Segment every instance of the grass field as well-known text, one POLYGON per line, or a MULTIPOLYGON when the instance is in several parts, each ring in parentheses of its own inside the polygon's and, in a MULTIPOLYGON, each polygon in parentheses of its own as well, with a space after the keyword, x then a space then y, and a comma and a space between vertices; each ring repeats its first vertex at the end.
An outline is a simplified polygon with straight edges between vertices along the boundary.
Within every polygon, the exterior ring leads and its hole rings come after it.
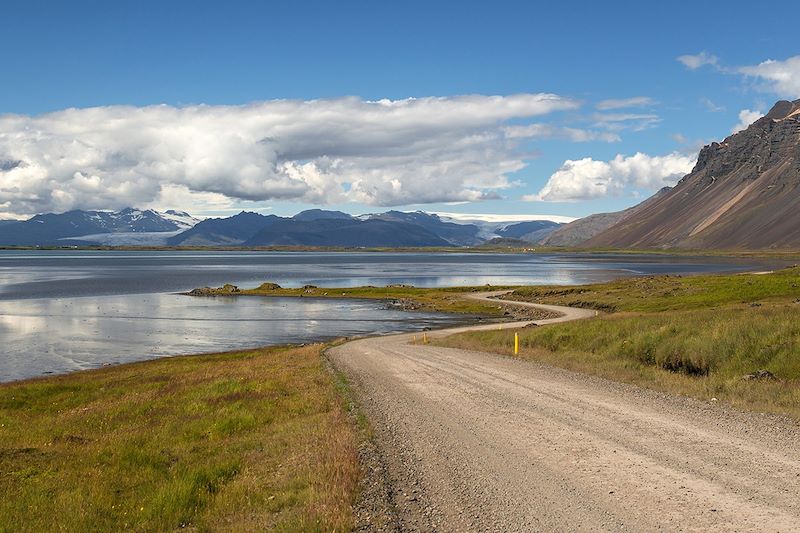
POLYGON ((112 531, 116 530, 161 531, 183 528, 205 531, 214 530, 347 531, 359 476, 357 449, 360 436, 348 413, 334 376, 325 367, 320 344, 297 348, 270 348, 222 354, 168 358, 0 386, 0 531, 112 531))
MULTIPOLYGON (((581 287, 528 287, 515 290, 513 299, 593 308, 609 312, 595 319, 520 330, 521 357, 656 389, 708 399, 714 398, 748 409, 786 414, 800 418, 800 269, 792 268, 765 275, 743 275, 637 278, 581 287), (745 379, 758 370, 767 370, 775 378, 745 379)), ((483 331, 452 336, 440 341, 443 345, 512 354, 514 331, 483 331)))

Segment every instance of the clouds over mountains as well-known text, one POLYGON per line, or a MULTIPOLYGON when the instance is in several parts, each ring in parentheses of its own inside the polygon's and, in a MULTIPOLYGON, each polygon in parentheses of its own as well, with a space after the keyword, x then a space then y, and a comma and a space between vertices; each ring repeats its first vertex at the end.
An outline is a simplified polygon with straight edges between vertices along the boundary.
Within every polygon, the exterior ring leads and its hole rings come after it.
POLYGON ((603 134, 539 125, 531 120, 558 111, 577 109, 578 101, 552 94, 519 94, 508 96, 464 96, 372 101, 349 98, 307 101, 277 100, 242 106, 134 107, 122 106, 70 109, 38 116, 0 115, 0 206, 5 212, 26 213, 84 208, 112 208, 132 204, 143 205, 180 190, 195 194, 218 195, 241 200, 290 200, 317 203, 355 201, 382 206, 449 201, 475 200, 492 196, 509 185, 507 175, 524 167, 529 154, 519 147, 525 139, 546 136, 564 136, 572 140, 603 138, 603 134))
POLYGON ((697 158, 676 152, 662 156, 652 156, 638 152, 631 156, 617 155, 614 159, 607 161, 600 161, 590 158, 575 160, 567 160, 550 178, 538 194, 523 197, 529 201, 574 201, 595 199, 611 195, 618 195, 627 189, 647 191, 651 192, 666 186, 672 186, 682 177, 691 171, 697 158))

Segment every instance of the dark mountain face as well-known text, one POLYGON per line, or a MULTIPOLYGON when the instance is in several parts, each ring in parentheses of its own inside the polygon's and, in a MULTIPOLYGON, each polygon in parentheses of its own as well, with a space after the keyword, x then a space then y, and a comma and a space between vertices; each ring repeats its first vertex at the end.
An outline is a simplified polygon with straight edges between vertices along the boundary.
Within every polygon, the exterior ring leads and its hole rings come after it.
POLYGON ((225 245, 239 245, 249 239, 259 231, 275 222, 283 219, 274 215, 265 216, 257 213, 244 211, 236 215, 226 218, 216 218, 203 220, 188 230, 168 239, 167 243, 172 246, 202 246, 225 245))
POLYGON ((12 224, 0 224, 0 245, 52 245, 65 244, 63 239, 74 238, 92 234, 177 231, 185 227, 151 210, 141 210, 129 208, 116 212, 75 210, 60 214, 47 214, 37 215, 28 220, 12 224))
POLYGON ((477 236, 480 230, 475 224, 460 224, 442 221, 438 215, 425 213, 420 211, 409 213, 397 211, 389 211, 385 213, 369 215, 369 220, 379 220, 412 224, 424 228, 454 246, 465 246, 477 244, 483 240, 477 236))
POLYGON ((563 225, 562 224, 547 220, 541 220, 537 221, 527 221, 509 225, 496 231, 501 238, 511 239, 515 239, 531 243, 537 243, 563 225))
POLYGON ((745 130, 730 136, 720 143, 712 143, 701 150, 696 167, 665 195, 586 242, 586 246, 631 247, 651 248, 662 247, 736 249, 800 248, 800 212, 798 208, 800 196, 800 100, 778 102, 768 115, 756 121, 745 130))
POLYGON ((296 220, 307 221, 326 219, 335 219, 350 220, 354 218, 352 215, 339 211, 333 211, 318 209, 309 209, 301 212, 291 217, 296 220))
POLYGON ((307 221, 300 221, 289 219, 280 219, 257 233, 243 244, 247 246, 289 245, 310 246, 375 247, 407 247, 448 246, 448 242, 420 226, 401 222, 372 219, 366 220, 322 219, 307 221))

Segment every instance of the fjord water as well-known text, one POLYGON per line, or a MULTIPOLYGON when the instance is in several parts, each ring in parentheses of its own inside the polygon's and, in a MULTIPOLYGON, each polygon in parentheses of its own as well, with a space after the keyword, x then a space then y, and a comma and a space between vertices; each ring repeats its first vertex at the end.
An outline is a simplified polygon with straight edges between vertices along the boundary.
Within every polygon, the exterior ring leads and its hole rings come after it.
POLYGON ((764 264, 715 258, 626 255, 423 253, 338 253, 101 251, 0 251, 0 382, 167 355, 218 351, 265 345, 308 342, 344 336, 417 330, 456 323, 460 318, 439 314, 388 310, 382 302, 339 300, 274 298, 193 298, 176 293, 200 286, 233 283, 248 287, 268 280, 289 287, 309 284, 332 287, 405 283, 422 287, 496 284, 573 284, 606 280, 623 276, 669 273, 673 274, 762 269, 764 264))

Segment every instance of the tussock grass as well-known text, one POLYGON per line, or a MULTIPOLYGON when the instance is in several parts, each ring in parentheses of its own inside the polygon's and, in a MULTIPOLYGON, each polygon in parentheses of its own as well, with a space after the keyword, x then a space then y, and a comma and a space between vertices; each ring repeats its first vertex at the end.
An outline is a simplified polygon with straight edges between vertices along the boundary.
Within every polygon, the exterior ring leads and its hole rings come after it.
MULTIPOLYGON (((784 414, 800 419, 800 308, 799 269, 790 269, 766 275, 670 277, 634 279, 577 288, 533 288, 517 289, 516 294, 548 303, 574 304, 577 299, 586 306, 603 309, 614 301, 614 307, 628 310, 587 320, 520 330, 521 357, 625 382, 705 399, 715 398, 747 409, 784 414), (776 379, 746 380, 745 376, 759 370, 768 370, 776 379)), ((480 331, 451 336, 438 342, 447 346, 488 351, 511 355, 514 331, 480 331)))
POLYGON ((359 477, 357 449, 358 437, 330 373, 324 368, 319 345, 296 348, 271 348, 221 354, 169 358, 0 386, 0 531, 110 531, 115 530, 160 531, 187 528, 195 530, 224 530, 342 531, 351 525, 351 507, 359 477))

